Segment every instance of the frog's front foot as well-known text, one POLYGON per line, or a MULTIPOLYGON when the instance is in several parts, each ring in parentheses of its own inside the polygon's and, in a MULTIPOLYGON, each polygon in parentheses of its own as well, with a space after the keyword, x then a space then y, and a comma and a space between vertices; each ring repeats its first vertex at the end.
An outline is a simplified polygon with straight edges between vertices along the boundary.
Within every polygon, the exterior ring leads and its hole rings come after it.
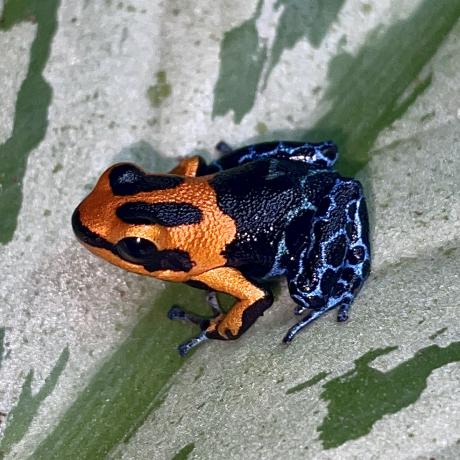
POLYGON ((205 331, 202 331, 200 334, 179 345, 178 350, 179 354, 183 357, 187 355, 189 351, 208 339, 208 338, 205 331))
POLYGON ((227 155, 233 152, 233 148, 227 143, 226 142, 221 140, 221 141, 216 144, 215 149, 222 155, 227 155))
POLYGON ((172 306, 168 312, 168 318, 172 320, 181 320, 193 323, 199 326, 201 330, 201 333, 187 341, 179 345, 178 350, 180 355, 185 356, 192 348, 209 339, 206 333, 209 330, 215 330, 216 326, 221 320, 223 318, 224 314, 220 306, 215 292, 209 292, 207 296, 207 302, 211 309, 213 314, 208 317, 200 316, 186 311, 177 305, 172 306))

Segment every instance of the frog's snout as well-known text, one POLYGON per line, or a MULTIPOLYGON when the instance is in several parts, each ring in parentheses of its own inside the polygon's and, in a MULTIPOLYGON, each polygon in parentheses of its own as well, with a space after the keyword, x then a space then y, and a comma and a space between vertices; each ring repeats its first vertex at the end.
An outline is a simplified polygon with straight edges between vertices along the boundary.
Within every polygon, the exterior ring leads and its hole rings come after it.
POLYGON ((83 224, 81 220, 79 207, 77 207, 72 215, 71 221, 73 230, 77 238, 80 242, 90 246, 108 249, 112 246, 100 236, 93 232, 83 224))
POLYGON ((86 227, 84 227, 81 221, 80 216, 79 208, 77 207, 73 213, 72 216, 71 220, 72 226, 74 233, 79 241, 86 243, 88 239, 87 231, 86 227))

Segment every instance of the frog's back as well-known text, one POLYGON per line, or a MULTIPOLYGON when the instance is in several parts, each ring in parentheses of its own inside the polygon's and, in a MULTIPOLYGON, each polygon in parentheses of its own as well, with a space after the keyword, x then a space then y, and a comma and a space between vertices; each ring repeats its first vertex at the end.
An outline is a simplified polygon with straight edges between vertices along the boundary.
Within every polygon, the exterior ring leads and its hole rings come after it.
POLYGON ((287 160, 267 159, 250 163, 218 173, 211 179, 210 183, 216 192, 218 207, 235 221, 237 232, 235 239, 226 247, 226 257, 229 265, 241 268, 253 276, 264 277, 273 268, 279 248, 279 243, 286 240, 286 234, 292 226, 292 222, 301 220, 303 225, 309 225, 316 209, 332 187, 338 174, 332 171, 317 169, 302 162, 287 160))

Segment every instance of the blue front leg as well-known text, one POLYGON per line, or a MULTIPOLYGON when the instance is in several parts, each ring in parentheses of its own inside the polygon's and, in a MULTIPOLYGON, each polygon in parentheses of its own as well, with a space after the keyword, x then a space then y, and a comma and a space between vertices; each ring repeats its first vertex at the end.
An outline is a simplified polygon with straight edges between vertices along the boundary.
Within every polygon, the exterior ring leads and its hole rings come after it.
POLYGON ((322 207, 323 211, 316 215, 309 242, 298 252, 294 266, 289 270, 288 281, 291 296, 298 305, 295 312, 298 316, 308 309, 313 310, 290 329, 285 337, 283 342, 290 342, 298 332, 331 309, 339 308, 338 321, 345 321, 348 317, 348 311, 370 270, 370 254, 368 220, 367 212, 361 186, 356 180, 338 179, 331 192, 326 198, 322 207))
POLYGON ((278 141, 257 144, 246 146, 236 150, 232 150, 228 144, 221 142, 217 145, 217 149, 223 154, 223 157, 211 163, 208 167, 208 173, 216 172, 232 168, 246 163, 268 158, 285 159, 304 162, 319 168, 332 168, 336 161, 338 156, 338 150, 336 145, 331 141, 326 141, 318 143, 310 143, 287 141, 278 141))

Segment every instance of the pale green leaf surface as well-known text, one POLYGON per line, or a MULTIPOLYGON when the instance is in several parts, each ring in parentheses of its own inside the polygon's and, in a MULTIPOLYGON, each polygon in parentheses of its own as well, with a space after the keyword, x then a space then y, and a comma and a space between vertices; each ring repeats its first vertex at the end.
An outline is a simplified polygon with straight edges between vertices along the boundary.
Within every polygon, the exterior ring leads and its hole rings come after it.
POLYGON ((0 28, 0 207, 0 259, 0 458, 95 459, 108 457, 129 459, 200 458, 459 458, 457 427, 460 423, 459 266, 460 88, 460 0, 353 1, 282 0, 166 2, 75 2, 6 0, 0 28), (203 311, 204 299, 198 291, 127 274, 91 256, 73 240, 69 222, 71 212, 108 164, 129 159, 153 170, 167 171, 174 157, 210 150, 221 138, 234 145, 279 136, 294 138, 333 138, 341 144, 343 171, 357 171, 366 189, 372 220, 374 271, 355 304, 349 324, 336 324, 333 314, 309 328, 286 349, 279 341, 293 321, 292 303, 283 284, 274 307, 237 343, 208 343, 184 361, 176 355, 175 345, 195 332, 191 327, 166 320, 167 307, 176 302, 203 311))

